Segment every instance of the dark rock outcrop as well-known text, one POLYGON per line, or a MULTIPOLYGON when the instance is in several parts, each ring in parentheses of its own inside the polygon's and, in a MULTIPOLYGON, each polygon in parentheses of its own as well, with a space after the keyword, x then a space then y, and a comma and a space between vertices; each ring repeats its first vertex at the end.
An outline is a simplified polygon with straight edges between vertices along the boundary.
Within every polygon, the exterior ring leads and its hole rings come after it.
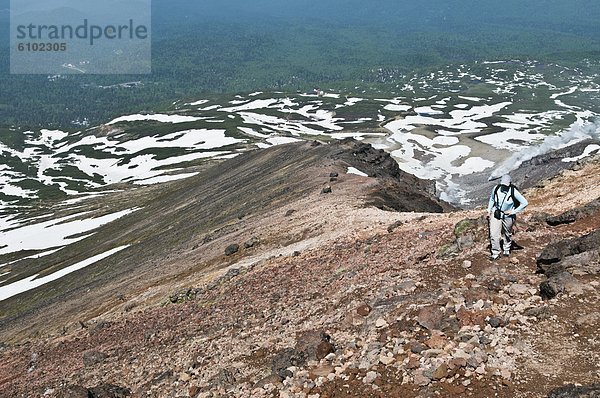
POLYGON ((545 299, 550 299, 565 291, 573 293, 580 293, 584 290, 582 286, 572 275, 598 274, 600 270, 600 229, 580 237, 554 242, 548 245, 537 258, 537 272, 547 275, 548 279, 540 284, 540 295, 545 299))
MULTIPOLYGON (((580 161, 564 162, 563 159, 576 157, 582 154, 589 144, 599 144, 600 140, 589 139, 572 145, 545 153, 524 161, 514 170, 510 171, 513 182, 521 192, 530 188, 543 185, 545 180, 551 179, 558 175, 565 170, 573 167, 593 158, 592 156, 580 161)), ((463 181, 461 181, 461 188, 467 192, 465 199, 470 199, 472 204, 466 207, 474 207, 478 205, 486 204, 492 189, 499 180, 487 181, 490 172, 480 173, 479 177, 469 176, 463 181)))
POLYGON ((566 286, 571 283, 576 283, 575 279, 570 273, 566 272, 561 272, 551 276, 545 281, 540 284, 540 296, 544 299, 551 299, 555 297, 566 290, 566 286))
POLYGON ((436 198, 435 181, 420 179, 401 170, 397 162, 384 150, 374 148, 369 144, 350 139, 344 139, 334 144, 332 158, 342 160, 364 172, 370 177, 377 179, 379 186, 368 194, 367 206, 374 206, 383 210, 402 211, 433 212, 437 213, 452 210, 452 206, 436 198))
POLYGON ((570 384, 554 389, 548 394, 548 398, 600 398, 600 384, 595 384, 588 386, 577 386, 573 384, 570 384))
POLYGON ((593 201, 583 206, 572 209, 561 214, 556 216, 550 216, 545 219, 548 225, 555 226, 565 224, 569 224, 581 219, 591 216, 596 213, 600 211, 600 198, 598 198, 593 201))
POLYGON ((598 140, 590 139, 537 156, 522 163, 517 170, 511 172, 513 183, 518 186, 521 190, 533 187, 543 180, 553 178, 564 170, 573 166, 577 162, 564 162, 563 159, 576 157, 582 154, 588 145, 600 143, 598 140))
POLYGON ((561 268, 552 265, 560 262, 571 256, 579 255, 588 252, 597 251, 600 246, 600 230, 595 231, 583 236, 551 243, 544 249, 537 259, 538 272, 548 274, 555 272, 560 272, 561 268))

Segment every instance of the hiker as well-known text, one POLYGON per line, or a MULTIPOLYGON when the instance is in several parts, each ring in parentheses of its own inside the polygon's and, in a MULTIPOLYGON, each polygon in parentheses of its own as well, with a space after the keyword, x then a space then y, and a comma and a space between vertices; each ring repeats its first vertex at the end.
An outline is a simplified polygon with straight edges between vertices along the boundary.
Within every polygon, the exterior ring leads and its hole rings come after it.
POLYGON ((504 239, 502 247, 504 256, 509 256, 512 243, 513 226, 516 218, 516 214, 520 213, 527 207, 528 202, 513 184, 510 175, 504 175, 501 179, 500 185, 496 185, 492 191, 487 208, 489 221, 491 252, 490 260, 495 260, 500 256, 501 250, 500 238, 504 239))

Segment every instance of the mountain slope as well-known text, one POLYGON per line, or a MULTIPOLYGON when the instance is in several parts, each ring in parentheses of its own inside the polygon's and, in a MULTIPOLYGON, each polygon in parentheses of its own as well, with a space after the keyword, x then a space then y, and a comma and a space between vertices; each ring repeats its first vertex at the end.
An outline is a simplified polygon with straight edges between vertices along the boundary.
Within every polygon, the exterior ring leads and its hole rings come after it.
MULTIPOLYGON (((200 272, 172 283, 162 280, 164 290, 125 291, 122 305, 61 334, 1 350, 1 389, 12 396, 81 396, 103 390, 108 397, 131 390, 134 396, 307 397, 475 396, 540 397, 564 383, 592 384, 597 377, 598 346, 594 336, 599 325, 600 281, 597 274, 580 274, 558 298, 543 302, 536 292, 546 276, 536 275, 536 258, 547 245, 600 229, 600 215, 595 207, 568 225, 549 226, 546 218, 584 205, 600 196, 600 159, 587 162, 581 169, 567 171, 525 192, 531 204, 521 219, 517 241, 525 248, 494 264, 487 261, 485 220, 479 210, 441 214, 397 213, 345 206, 345 199, 367 194, 376 182, 370 178, 341 174, 337 183, 328 181, 331 170, 343 171, 341 158, 361 147, 348 141, 351 152, 307 144, 278 147, 280 161, 258 180, 265 186, 282 175, 309 175, 300 189, 272 197, 276 212, 251 213, 235 221, 238 231, 215 239, 214 253, 248 235, 243 222, 255 216, 265 222, 255 224, 263 234, 260 245, 288 244, 287 248, 266 249, 262 257, 250 249, 214 261, 230 267, 217 273, 200 272), (317 158, 317 169, 304 169, 291 161, 314 153, 331 155, 317 158), (165 308, 151 305, 160 294, 172 297, 165 308), (317 193, 324 183, 332 184, 332 194, 317 193), (449 243, 459 243, 458 247, 448 251, 449 243)), ((158 201, 153 205, 176 225, 184 225, 175 208, 200 211, 190 203, 199 193, 178 188, 164 195, 178 202, 158 201)), ((163 254, 162 270, 196 263, 199 254, 193 249, 163 254)), ((255 208, 264 193, 253 184, 257 197, 247 196, 249 209, 255 208)), ((234 173, 239 178, 246 174, 235 168, 218 170, 225 176, 234 173)), ((166 232, 167 241, 186 235, 166 232)), ((199 243, 201 236, 189 240, 182 248, 199 243)), ((276 149, 253 156, 270 158, 276 149)))
MULTIPOLYGON (((259 259, 291 250, 287 247, 298 242, 306 245, 323 235, 339 234, 352 226, 369 223, 370 218, 368 206, 400 211, 440 212, 451 207, 433 198, 433 185, 400 171, 396 162, 385 152, 353 140, 344 140, 328 145, 313 143, 295 143, 247 153, 219 164, 194 177, 173 183, 116 193, 113 197, 94 199, 82 208, 61 210, 72 217, 96 217, 121 211, 130 213, 93 231, 91 235, 60 249, 49 257, 37 251, 39 258, 28 258, 2 268, 8 275, 2 284, 4 290, 25 277, 50 276, 89 258, 120 248, 119 252, 39 288, 22 293, 0 302, 0 338, 9 341, 36 334, 67 328, 116 306, 122 305, 123 301, 141 294, 153 296, 155 301, 164 299, 164 287, 182 283, 186 276, 204 278, 235 260, 224 258, 224 250, 231 244, 241 244, 253 238, 261 242, 245 250, 259 259), (346 173, 351 166, 369 177, 346 173), (329 187, 332 193, 321 193, 324 187, 329 187), (330 178, 330 173, 338 173, 338 178, 330 178), (296 211, 286 216, 286 211, 296 211)), ((20 252, 3 256, 7 261, 20 252)))

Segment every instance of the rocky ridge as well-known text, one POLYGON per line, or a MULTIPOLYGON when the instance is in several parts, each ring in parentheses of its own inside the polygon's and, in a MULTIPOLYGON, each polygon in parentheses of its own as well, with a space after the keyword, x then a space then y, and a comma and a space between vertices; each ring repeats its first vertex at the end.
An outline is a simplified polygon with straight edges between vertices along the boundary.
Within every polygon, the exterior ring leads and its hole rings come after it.
MULTIPOLYGON (((368 227, 374 218, 387 216, 375 208, 407 211, 440 212, 451 207, 432 196, 433 184, 403 172, 388 154, 351 139, 325 144, 314 142, 298 142, 246 153, 217 165, 194 177, 162 185, 141 188, 126 194, 117 192, 115 200, 108 197, 89 204, 84 202, 80 212, 89 207, 94 213, 136 208, 135 212, 101 228, 92 235, 58 251, 51 259, 26 259, 31 253, 20 254, 24 261, 8 268, 0 268, 0 273, 11 271, 6 284, 40 273, 57 271, 63 267, 122 245, 128 248, 90 267, 66 276, 42 289, 27 292, 7 301, 0 301, 0 341, 10 342, 79 327, 79 323, 114 308, 158 303, 172 290, 212 279, 223 269, 240 261, 249 263, 316 245, 322 240, 345 234, 349 229, 368 227), (353 167, 372 177, 366 177, 347 173, 349 167, 353 167)), ((6 263, 17 261, 9 255, 0 258, 6 263)), ((60 205, 50 213, 65 214, 60 205)))

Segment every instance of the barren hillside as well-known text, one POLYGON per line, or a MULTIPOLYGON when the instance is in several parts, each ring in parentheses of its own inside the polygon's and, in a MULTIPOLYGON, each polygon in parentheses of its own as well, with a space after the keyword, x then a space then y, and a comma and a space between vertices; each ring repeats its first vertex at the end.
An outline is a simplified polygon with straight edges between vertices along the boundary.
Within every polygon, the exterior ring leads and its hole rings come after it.
MULTIPOLYGON (((598 157, 524 191, 531 205, 520 218, 516 240, 523 248, 493 263, 488 260, 486 222, 483 209, 434 214, 446 207, 427 196, 427 185, 398 173, 385 156, 350 141, 339 146, 282 146, 269 153, 289 159, 253 178, 255 171, 232 167, 218 172, 246 182, 234 187, 215 186, 210 208, 237 209, 212 232, 181 234, 185 218, 177 209, 198 209, 188 216, 198 219, 203 213, 193 204, 200 192, 191 192, 178 185, 161 200, 146 223, 163 226, 164 234, 150 239, 144 247, 159 266, 140 274, 142 282, 106 284, 106 293, 84 293, 84 297, 112 298, 113 302, 92 317, 80 307, 68 307, 63 318, 56 303, 47 314, 26 315, 25 321, 48 322, 65 328, 33 326, 38 335, 28 337, 24 327, 5 322, 3 335, 17 344, 3 345, 0 354, 0 396, 13 397, 314 397, 515 397, 578 396, 577 391, 599 394, 600 349, 597 331, 600 326, 599 232, 600 228, 600 161, 598 157), (176 244, 178 250, 160 256, 151 246, 176 244), (293 176, 296 186, 280 193, 275 187, 293 176), (315 156, 302 165, 296 161, 299 151, 315 156), (370 176, 345 173, 350 165, 370 176), (584 386, 554 390, 572 382, 584 386), (232 244, 239 244, 226 255, 222 252, 232 244), (255 177, 261 183, 246 186, 255 177)), ((126 261, 142 262, 142 252, 135 252, 126 261)))

